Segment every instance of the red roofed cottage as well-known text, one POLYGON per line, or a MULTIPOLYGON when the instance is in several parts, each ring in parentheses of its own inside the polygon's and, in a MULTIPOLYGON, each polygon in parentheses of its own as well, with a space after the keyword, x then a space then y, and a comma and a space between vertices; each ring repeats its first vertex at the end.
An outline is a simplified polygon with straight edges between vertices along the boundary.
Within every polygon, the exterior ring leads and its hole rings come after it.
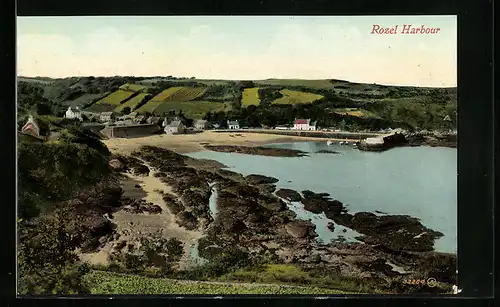
POLYGON ((21 132, 27 134, 31 135, 35 137, 40 137, 40 130, 33 117, 33 116, 30 115, 26 124, 22 127, 21 132))

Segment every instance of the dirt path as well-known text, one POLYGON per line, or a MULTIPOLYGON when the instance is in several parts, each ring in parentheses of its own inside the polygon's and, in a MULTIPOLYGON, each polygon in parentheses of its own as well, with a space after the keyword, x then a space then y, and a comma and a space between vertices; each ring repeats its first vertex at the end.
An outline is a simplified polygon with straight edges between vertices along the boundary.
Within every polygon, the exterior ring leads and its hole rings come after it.
POLYGON ((184 243, 184 253, 178 265, 179 269, 182 269, 189 265, 191 246, 196 243, 198 239, 202 237, 202 232, 197 230, 187 230, 176 223, 175 217, 166 206, 162 196, 158 191, 159 190, 178 196, 173 192, 171 187, 165 184, 158 178, 154 176, 155 172, 150 165, 142 161, 150 170, 149 176, 142 176, 132 175, 127 173, 121 183, 122 187, 124 191, 123 196, 131 198, 141 199, 159 205, 163 211, 159 214, 139 214, 131 213, 121 210, 114 213, 112 221, 116 224, 119 238, 106 243, 106 245, 97 252, 93 253, 82 254, 80 258, 93 264, 108 264, 108 256, 112 252, 114 244, 124 240, 128 243, 138 242, 141 237, 149 236, 154 233, 161 232, 162 236, 166 238, 176 238, 184 243))

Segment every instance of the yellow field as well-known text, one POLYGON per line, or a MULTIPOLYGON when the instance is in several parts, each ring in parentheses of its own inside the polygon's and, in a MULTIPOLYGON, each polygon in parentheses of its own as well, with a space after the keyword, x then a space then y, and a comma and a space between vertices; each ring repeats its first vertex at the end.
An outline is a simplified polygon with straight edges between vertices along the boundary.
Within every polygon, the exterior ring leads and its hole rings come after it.
POLYGON ((96 104, 109 104, 119 106, 122 102, 130 97, 135 94, 134 92, 121 90, 118 90, 98 101, 96 104))
POLYGON ((139 84, 133 84, 127 83, 119 87, 121 88, 119 89, 123 90, 137 92, 141 91, 145 89, 145 87, 139 84))
POLYGON ((372 112, 363 109, 349 108, 345 108, 343 109, 336 109, 335 108, 334 113, 341 115, 346 115, 358 117, 363 118, 378 118, 378 116, 372 112))
POLYGON ((242 106, 257 105, 261 104, 260 103, 259 94, 259 89, 260 88, 257 87, 253 88, 245 88, 242 96, 242 106))
POLYGON ((294 104, 307 103, 311 103, 324 97, 321 95, 310 93, 304 92, 285 89, 284 89, 279 92, 284 96, 281 98, 277 99, 272 103, 275 104, 294 104))
POLYGON ((146 93, 139 93, 138 95, 132 98, 124 103, 120 105, 116 108, 115 107, 114 112, 121 112, 125 107, 129 107, 133 111, 136 107, 147 95, 146 93))

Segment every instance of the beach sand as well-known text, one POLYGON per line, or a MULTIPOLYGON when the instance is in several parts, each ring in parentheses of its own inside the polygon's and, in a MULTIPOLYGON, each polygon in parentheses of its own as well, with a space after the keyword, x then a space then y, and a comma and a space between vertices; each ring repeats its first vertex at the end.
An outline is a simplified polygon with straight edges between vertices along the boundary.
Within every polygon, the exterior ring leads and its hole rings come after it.
POLYGON ((209 145, 228 145, 251 146, 257 146, 272 143, 317 141, 326 142, 326 138, 305 137, 301 137, 271 134, 255 133, 225 133, 210 131, 203 131, 205 132, 194 134, 164 135, 154 135, 145 137, 128 139, 122 138, 109 139, 103 141, 112 152, 129 153, 140 148, 140 146, 149 145, 171 150, 181 154, 199 151, 204 149, 202 144, 209 145))

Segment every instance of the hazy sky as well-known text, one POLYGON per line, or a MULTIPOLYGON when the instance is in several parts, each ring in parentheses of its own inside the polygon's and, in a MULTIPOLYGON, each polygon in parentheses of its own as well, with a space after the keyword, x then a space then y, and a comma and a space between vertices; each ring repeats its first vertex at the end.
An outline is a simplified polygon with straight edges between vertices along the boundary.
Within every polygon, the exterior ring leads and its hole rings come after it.
POLYGON ((17 17, 17 59, 18 75, 59 77, 76 76, 169 76, 227 79, 256 79, 279 78, 320 79, 328 78, 343 79, 355 82, 429 86, 457 86, 457 32, 456 17, 452 16, 346 16, 342 17, 326 16, 307 17, 275 16, 180 16, 136 17, 130 16, 100 17, 17 17), (439 34, 430 35, 370 35, 374 23, 384 27, 399 25, 398 32, 406 24, 440 28, 439 34))

